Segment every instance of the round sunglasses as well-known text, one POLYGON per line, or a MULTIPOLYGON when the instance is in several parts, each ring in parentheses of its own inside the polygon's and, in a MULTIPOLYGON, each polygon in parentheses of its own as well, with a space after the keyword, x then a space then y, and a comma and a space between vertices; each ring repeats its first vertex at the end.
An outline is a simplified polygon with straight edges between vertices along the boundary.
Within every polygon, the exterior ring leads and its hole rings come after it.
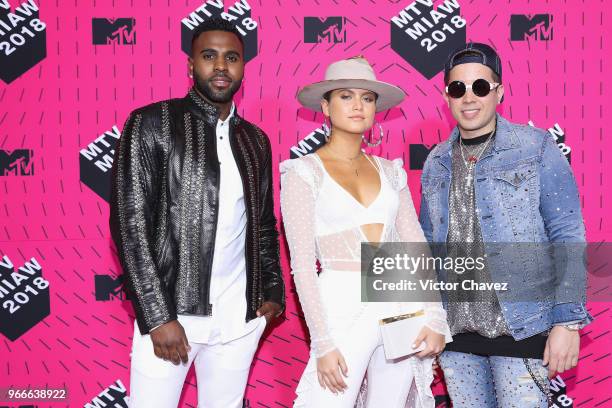
POLYGON ((471 89, 474 94, 479 97, 486 97, 489 93, 500 85, 499 83, 491 83, 484 79, 476 79, 471 85, 467 85, 463 82, 458 80, 450 82, 445 89, 447 94, 451 97, 455 99, 463 97, 468 89, 471 89))

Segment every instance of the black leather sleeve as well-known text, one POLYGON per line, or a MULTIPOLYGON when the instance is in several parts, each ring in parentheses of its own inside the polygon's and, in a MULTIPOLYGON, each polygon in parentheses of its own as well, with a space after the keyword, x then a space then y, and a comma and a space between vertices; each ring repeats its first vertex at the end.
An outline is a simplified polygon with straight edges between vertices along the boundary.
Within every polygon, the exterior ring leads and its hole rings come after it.
POLYGON ((153 247, 154 218, 158 181, 161 165, 156 146, 161 130, 160 120, 161 112, 141 111, 137 110, 130 115, 118 144, 118 149, 113 166, 111 187, 110 220, 111 234, 117 248, 126 279, 126 284, 134 307, 139 328, 142 334, 146 334, 153 328, 176 318, 175 308, 160 279, 156 266, 153 247))
POLYGON ((285 291, 279 256, 279 234, 277 228, 277 221, 274 212, 274 198, 272 168, 272 157, 270 143, 264 133, 265 144, 263 173, 261 177, 261 195, 262 199, 260 213, 260 253, 263 287, 264 301, 271 301, 281 305, 283 311, 285 307, 285 291))

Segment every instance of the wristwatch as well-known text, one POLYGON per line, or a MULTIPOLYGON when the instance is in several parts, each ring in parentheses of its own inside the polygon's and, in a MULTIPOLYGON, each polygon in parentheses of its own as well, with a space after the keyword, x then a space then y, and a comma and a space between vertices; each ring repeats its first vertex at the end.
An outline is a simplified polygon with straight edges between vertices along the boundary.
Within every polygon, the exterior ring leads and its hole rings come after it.
POLYGON ((563 325, 561 326, 567 329, 567 330, 574 331, 578 331, 584 326, 579 323, 574 323, 576 324, 571 324, 563 325))

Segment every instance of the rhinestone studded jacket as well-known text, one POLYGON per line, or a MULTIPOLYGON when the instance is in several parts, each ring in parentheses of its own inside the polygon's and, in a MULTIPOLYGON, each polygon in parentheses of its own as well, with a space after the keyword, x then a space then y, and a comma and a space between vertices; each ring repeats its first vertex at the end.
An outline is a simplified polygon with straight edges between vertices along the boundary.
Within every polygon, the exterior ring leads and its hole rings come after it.
MULTIPOLYGON (((216 126, 219 116, 219 110, 206 102, 193 89, 183 98, 159 102, 134 110, 127 121, 119 143, 112 174, 110 228, 121 261, 140 332, 145 334, 155 327, 177 318, 177 314, 212 315, 212 307, 209 303, 209 290, 218 214, 220 169, 216 151, 216 126)), ((278 232, 274 213, 271 150, 268 138, 259 128, 235 114, 230 121, 230 143, 243 183, 247 220, 247 236, 245 246, 247 281, 246 299, 247 305, 246 322, 256 317, 256 310, 266 301, 272 301, 284 307, 284 287, 279 260, 278 232)))

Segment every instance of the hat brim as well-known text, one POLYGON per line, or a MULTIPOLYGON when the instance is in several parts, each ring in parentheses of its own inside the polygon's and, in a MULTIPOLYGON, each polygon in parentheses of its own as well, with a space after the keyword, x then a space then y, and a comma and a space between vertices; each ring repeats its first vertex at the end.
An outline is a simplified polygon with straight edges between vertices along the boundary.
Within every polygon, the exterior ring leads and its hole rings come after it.
POLYGON ((303 88, 298 94, 298 101, 305 107, 317 111, 322 111, 321 102, 324 94, 330 91, 338 89, 364 89, 377 93, 376 112, 384 111, 401 103, 406 94, 400 88, 385 82, 360 79, 340 79, 338 80, 328 80, 314 83, 303 88))

